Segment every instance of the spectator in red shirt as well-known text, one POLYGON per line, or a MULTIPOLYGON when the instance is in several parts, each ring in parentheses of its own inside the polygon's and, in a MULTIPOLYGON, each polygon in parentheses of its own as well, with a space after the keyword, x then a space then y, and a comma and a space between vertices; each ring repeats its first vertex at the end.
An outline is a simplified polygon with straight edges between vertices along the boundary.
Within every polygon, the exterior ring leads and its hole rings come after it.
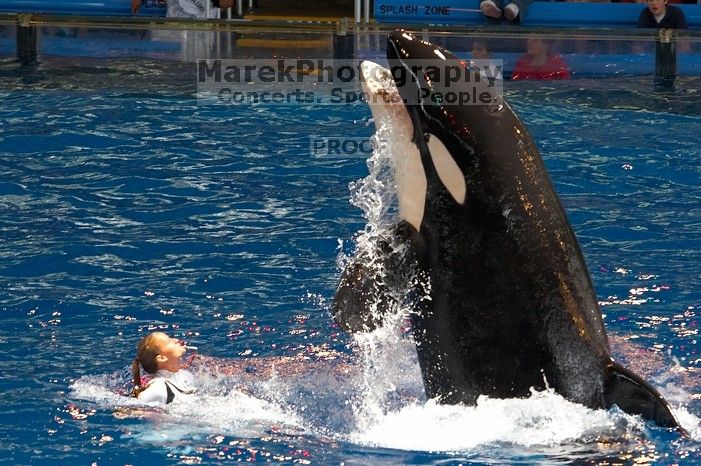
POLYGON ((550 53, 548 43, 540 38, 532 37, 527 40, 527 52, 519 58, 512 73, 511 80, 557 80, 570 79, 570 72, 566 63, 560 55, 550 53))

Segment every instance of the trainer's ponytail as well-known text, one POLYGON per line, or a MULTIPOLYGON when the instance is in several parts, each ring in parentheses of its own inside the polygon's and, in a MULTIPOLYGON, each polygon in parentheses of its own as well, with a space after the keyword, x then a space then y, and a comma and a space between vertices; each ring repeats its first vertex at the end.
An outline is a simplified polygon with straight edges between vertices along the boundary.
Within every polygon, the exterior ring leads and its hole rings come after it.
POLYGON ((140 364, 138 358, 135 358, 132 362, 131 366, 131 370, 133 379, 133 384, 134 386, 132 390, 132 396, 137 397, 143 389, 141 385, 140 364))
POLYGON ((155 332, 148 335, 141 340, 138 345, 136 358, 132 361, 131 368, 134 387, 132 391, 132 396, 137 397, 147 387, 142 387, 140 371, 141 366, 148 373, 152 374, 158 371, 157 357, 160 351, 159 339, 167 335, 160 332, 155 332))

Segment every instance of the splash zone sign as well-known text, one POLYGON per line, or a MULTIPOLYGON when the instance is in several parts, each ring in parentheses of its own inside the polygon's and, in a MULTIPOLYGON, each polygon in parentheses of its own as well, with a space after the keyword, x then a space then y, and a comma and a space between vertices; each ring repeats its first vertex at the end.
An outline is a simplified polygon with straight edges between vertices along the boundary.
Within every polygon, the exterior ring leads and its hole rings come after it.
POLYGON ((425 16, 442 15, 446 16, 451 14, 450 13, 451 6, 444 6, 424 5, 420 7, 417 5, 402 5, 380 4, 377 7, 381 15, 417 15, 421 14, 425 16))
MULTIPOLYGON (((464 18, 470 13, 469 6, 464 0, 428 0, 421 2, 410 2, 398 0, 379 0, 375 2, 375 16, 378 21, 389 21, 392 19, 402 19, 412 21, 447 21, 454 22, 464 18)), ((477 8, 473 6, 473 11, 477 8)))

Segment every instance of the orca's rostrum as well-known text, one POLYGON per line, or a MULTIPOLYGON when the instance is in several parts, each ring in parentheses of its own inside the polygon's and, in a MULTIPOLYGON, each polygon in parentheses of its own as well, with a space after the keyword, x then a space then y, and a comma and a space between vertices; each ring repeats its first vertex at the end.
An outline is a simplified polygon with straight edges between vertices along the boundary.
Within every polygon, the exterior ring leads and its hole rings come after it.
POLYGON ((412 329, 427 396, 448 404, 475 404, 480 395, 501 398, 528 397, 531 389, 542 390, 550 387, 568 400, 594 408, 607 408, 615 404, 628 413, 639 414, 663 427, 680 427, 665 400, 651 385, 613 360, 593 285, 579 246, 543 164, 540 153, 522 122, 497 93, 488 103, 453 104, 442 98, 452 92, 473 93, 469 80, 447 82, 426 71, 425 61, 465 64, 448 51, 400 30, 389 35, 387 56, 391 71, 367 61, 361 65, 362 82, 377 127, 389 124, 387 147, 393 159, 400 220, 393 231, 398 240, 408 245, 409 254, 387 254, 386 274, 378 281, 377 270, 369 266, 366 255, 359 253, 343 272, 333 303, 333 318, 348 332, 368 331, 381 323, 382 311, 394 299, 387 289, 404 268, 415 268, 429 278, 428 299, 423 299, 411 315, 412 329), (370 311, 379 304, 379 312, 370 311))

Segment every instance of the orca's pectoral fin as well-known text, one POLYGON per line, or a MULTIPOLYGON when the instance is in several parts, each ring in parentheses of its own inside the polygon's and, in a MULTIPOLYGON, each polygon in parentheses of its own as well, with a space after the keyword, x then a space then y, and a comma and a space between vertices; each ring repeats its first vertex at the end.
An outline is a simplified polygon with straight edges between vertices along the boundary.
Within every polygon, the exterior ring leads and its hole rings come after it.
POLYGON ((627 413, 641 416, 647 420, 651 420, 661 427, 676 428, 681 432, 686 433, 673 414, 668 404, 659 392, 635 373, 617 363, 613 362, 607 368, 605 388, 605 399, 607 408, 614 404, 627 413))
MULTIPOLYGON (((334 320, 343 330, 351 333, 372 331, 382 323, 382 305, 388 297, 382 298, 381 295, 387 295, 381 282, 377 281, 373 270, 364 264, 361 257, 356 257, 344 270, 333 300, 331 311, 334 320)), ((392 303, 386 303, 389 307, 392 303)))
POLYGON ((401 293, 397 293, 404 276, 405 268, 411 266, 413 259, 409 252, 396 249, 398 244, 407 244, 407 227, 403 221, 390 230, 387 240, 381 240, 375 246, 375 250, 358 253, 351 261, 343 272, 334 297, 331 310, 334 321, 346 332, 369 332, 382 325, 388 315, 396 310, 402 299, 401 293))

